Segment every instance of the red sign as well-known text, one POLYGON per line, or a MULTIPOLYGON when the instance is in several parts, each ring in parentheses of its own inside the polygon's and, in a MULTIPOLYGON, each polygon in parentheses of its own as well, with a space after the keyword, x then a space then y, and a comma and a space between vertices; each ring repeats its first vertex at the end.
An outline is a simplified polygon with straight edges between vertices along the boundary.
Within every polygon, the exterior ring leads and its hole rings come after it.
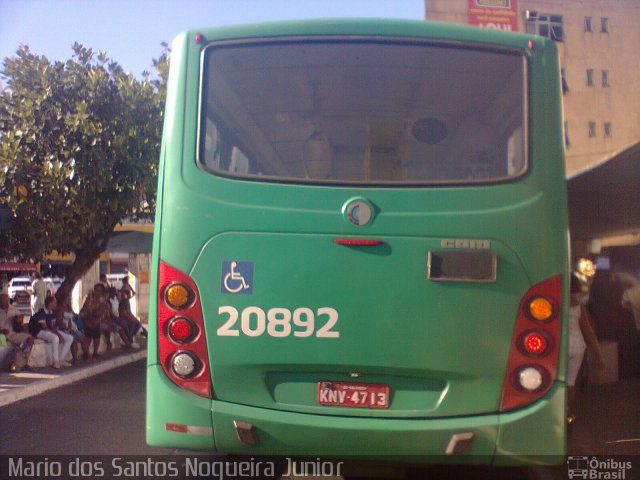
POLYGON ((25 264, 10 262, 6 263, 0 263, 0 271, 31 271, 36 272, 36 265, 32 264, 25 264))
POLYGON ((507 31, 518 32, 518 21, 517 0, 468 0, 468 23, 471 25, 507 31))

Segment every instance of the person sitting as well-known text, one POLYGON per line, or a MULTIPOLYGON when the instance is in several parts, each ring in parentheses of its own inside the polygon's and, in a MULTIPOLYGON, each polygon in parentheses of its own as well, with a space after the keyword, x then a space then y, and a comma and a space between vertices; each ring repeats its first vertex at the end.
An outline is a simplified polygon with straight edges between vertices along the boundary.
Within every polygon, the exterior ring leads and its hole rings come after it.
POLYGON ((130 302, 131 296, 136 294, 127 282, 126 288, 123 284, 123 288, 119 291, 119 316, 130 324, 134 326, 134 330, 133 335, 139 332, 143 337, 147 337, 148 333, 142 324, 132 312, 130 302))
POLYGON ((61 330, 71 335, 74 339, 71 349, 74 364, 78 364, 78 345, 82 345, 83 357, 86 361, 90 359, 89 350, 91 339, 86 336, 79 328, 77 324, 78 317, 72 309, 70 299, 68 298, 62 301, 56 314, 59 319, 58 323, 61 330))
POLYGON ((101 331, 107 335, 107 350, 111 350, 112 346, 110 336, 111 332, 118 334, 127 348, 132 348, 132 341, 129 337, 125 326, 120 323, 117 313, 114 314, 114 305, 111 301, 110 295, 111 289, 106 290, 103 298, 107 306, 108 314, 105 315, 101 323, 101 331))
POLYGON ((28 360, 31 349, 34 343, 34 338, 28 333, 22 331, 23 315, 16 309, 10 305, 8 294, 2 293, 0 296, 0 333, 4 334, 7 340, 15 349, 15 354, 12 361, 11 369, 18 372, 22 369, 28 369, 28 360))
POLYGON ((53 362, 53 368, 58 369, 72 365, 64 360, 69 352, 74 338, 70 335, 57 329, 55 315, 55 311, 57 307, 57 300, 54 296, 45 298, 45 307, 42 308, 31 317, 29 323, 29 331, 32 336, 52 344, 53 362))
POLYGON ((104 286, 106 290, 110 290, 109 289, 111 286, 109 282, 106 274, 100 274, 99 281, 104 286))
POLYGON ((105 317, 109 315, 109 308, 104 297, 104 285, 98 282, 87 296, 79 314, 82 324, 83 333, 92 340, 93 346, 93 358, 101 357, 98 353, 101 339, 101 326, 105 317))
POLYGON ((109 291, 111 310, 111 319, 124 330, 130 346, 134 348, 140 348, 139 344, 135 340, 135 335, 140 328, 140 325, 136 318, 135 322, 125 315, 121 314, 120 308, 122 293, 114 287, 110 287, 109 291))

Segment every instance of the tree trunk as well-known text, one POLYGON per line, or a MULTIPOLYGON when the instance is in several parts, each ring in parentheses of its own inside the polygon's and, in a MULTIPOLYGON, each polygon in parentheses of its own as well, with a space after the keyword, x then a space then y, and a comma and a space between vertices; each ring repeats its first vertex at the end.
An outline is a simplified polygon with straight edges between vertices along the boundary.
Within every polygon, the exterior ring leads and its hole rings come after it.
MULTIPOLYGON (((92 247, 88 247, 74 252, 75 256, 75 260, 69 268, 64 280, 55 295, 59 305, 64 304, 63 300, 68 299, 70 302, 71 295, 75 285, 99 258, 101 253, 105 250, 112 233, 109 233, 92 247)), ((62 309, 59 309, 60 317, 62 316, 62 309)), ((89 287, 93 288, 93 284, 89 287)))

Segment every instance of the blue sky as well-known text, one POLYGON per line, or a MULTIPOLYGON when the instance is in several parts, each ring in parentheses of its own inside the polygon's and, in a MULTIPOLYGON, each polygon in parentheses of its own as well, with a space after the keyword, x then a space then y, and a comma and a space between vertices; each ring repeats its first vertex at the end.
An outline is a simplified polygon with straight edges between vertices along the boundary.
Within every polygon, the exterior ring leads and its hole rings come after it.
POLYGON ((52 60, 68 60, 72 54, 71 46, 76 41, 94 50, 103 50, 128 71, 139 77, 144 69, 151 70, 151 61, 161 53, 161 41, 170 42, 177 33, 187 29, 286 19, 352 17, 374 17, 424 19, 424 0, 0 0, 0 59, 14 55, 20 44, 28 45, 33 53, 44 55, 52 60))

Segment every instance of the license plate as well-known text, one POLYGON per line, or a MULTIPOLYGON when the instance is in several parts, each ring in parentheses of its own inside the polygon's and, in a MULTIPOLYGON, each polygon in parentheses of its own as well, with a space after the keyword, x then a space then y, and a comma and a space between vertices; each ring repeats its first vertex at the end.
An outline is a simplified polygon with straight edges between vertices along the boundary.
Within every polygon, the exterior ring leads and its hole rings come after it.
POLYGON ((384 409, 389 408, 389 389, 388 385, 380 384, 372 384, 340 382, 321 381, 317 383, 317 401, 319 405, 363 408, 384 409))
POLYGON ((30 303, 30 296, 28 295, 16 295, 14 298, 15 303, 22 305, 29 305, 30 303))

